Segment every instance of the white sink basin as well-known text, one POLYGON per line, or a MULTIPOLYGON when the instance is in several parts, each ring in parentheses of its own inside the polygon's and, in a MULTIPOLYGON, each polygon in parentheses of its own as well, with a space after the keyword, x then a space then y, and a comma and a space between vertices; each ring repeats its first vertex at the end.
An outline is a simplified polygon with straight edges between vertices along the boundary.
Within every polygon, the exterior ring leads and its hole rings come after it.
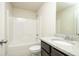
POLYGON ((53 40, 53 42, 64 45, 70 46, 74 45, 72 43, 62 40, 53 40))

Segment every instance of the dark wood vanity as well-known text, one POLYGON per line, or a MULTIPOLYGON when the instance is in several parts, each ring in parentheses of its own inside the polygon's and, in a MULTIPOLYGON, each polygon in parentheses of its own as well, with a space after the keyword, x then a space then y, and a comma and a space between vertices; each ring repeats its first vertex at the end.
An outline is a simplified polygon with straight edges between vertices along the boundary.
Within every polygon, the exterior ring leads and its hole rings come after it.
POLYGON ((41 41, 41 56, 68 56, 68 55, 55 48, 51 46, 43 41, 41 41))

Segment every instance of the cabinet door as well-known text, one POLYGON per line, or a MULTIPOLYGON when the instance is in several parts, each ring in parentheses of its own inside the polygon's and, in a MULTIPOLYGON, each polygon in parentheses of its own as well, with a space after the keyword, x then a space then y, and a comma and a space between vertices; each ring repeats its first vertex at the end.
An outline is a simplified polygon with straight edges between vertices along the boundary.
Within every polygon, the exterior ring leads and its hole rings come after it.
POLYGON ((5 3, 4 2, 0 2, 0 40, 4 40, 5 38, 5 3))
MULTIPOLYGON (((2 40, 6 40, 5 37, 5 33, 6 35, 5 30, 6 30, 5 27, 5 2, 0 2, 0 41, 2 40)), ((1 45, 0 43, 0 56, 4 56, 5 54, 5 44, 1 45)))
POLYGON ((49 56, 45 51, 44 49, 41 49, 41 56, 49 56))
POLYGON ((65 56, 65 54, 60 52, 56 49, 52 47, 51 50, 51 56, 65 56))
POLYGON ((42 41, 41 42, 41 48, 46 49, 44 50, 48 53, 50 53, 50 45, 49 45, 46 43, 42 41))

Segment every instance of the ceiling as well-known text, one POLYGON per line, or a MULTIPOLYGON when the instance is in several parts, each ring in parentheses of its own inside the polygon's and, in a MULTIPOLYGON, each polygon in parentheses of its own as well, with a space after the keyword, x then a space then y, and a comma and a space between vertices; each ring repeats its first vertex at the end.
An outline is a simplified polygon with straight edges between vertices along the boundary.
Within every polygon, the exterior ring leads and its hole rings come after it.
POLYGON ((43 3, 44 2, 12 2, 11 4, 15 7, 26 9, 33 11, 37 11, 41 6, 43 3))
POLYGON ((63 9, 68 7, 74 5, 74 3, 70 3, 62 2, 57 2, 56 5, 56 10, 57 12, 62 10, 63 9))

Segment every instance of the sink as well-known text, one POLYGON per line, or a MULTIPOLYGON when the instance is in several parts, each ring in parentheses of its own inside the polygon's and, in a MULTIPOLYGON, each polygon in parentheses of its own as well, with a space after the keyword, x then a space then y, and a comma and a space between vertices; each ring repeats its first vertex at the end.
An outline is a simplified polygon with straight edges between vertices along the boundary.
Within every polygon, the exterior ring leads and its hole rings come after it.
POLYGON ((60 44, 70 46, 72 46, 76 43, 74 42, 69 40, 61 39, 52 39, 53 42, 60 44))
POLYGON ((64 45, 71 46, 73 45, 73 43, 62 40, 54 40, 53 42, 64 45))
POLYGON ((71 40, 66 40, 65 38, 59 37, 52 37, 51 40, 52 41, 58 44, 67 45, 68 46, 72 46, 78 43, 78 42, 74 40, 75 41, 71 40))

